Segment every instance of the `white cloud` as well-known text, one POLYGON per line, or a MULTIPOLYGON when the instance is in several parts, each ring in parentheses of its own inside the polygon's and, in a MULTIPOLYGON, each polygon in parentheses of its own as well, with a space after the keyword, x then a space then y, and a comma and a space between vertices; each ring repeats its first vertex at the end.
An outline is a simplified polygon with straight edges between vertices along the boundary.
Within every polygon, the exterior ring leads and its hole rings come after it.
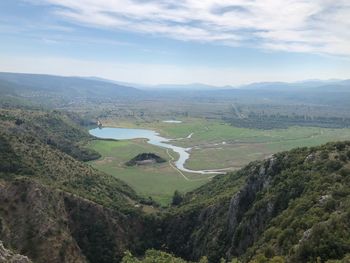
POLYGON ((261 48, 268 49, 290 51, 319 53, 337 55, 350 55, 350 0, 185 0, 181 1, 161 0, 30 0, 35 3, 55 5, 54 12, 59 17, 89 26, 94 26, 145 33, 155 35, 160 35, 186 41, 216 42, 228 45, 256 45, 261 48))

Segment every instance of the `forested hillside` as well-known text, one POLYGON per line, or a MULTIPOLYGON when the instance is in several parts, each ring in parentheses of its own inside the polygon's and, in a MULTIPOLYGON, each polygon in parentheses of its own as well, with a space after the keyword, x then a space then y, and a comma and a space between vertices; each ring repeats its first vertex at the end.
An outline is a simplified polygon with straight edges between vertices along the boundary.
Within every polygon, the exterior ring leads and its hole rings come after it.
MULTIPOLYGON (((165 251, 183 259, 172 259, 172 255, 150 250, 141 262, 182 262, 187 261, 218 262, 222 259, 246 262, 310 262, 334 260, 347 260, 350 252, 350 152, 350 142, 331 143, 313 148, 299 148, 291 151, 279 153, 263 161, 257 161, 236 172, 217 176, 209 183, 179 198, 172 207, 152 214, 145 214, 134 205, 144 202, 131 188, 120 180, 96 170, 82 161, 98 157, 94 152, 85 152, 84 143, 92 139, 79 125, 79 117, 62 112, 52 111, 8 109, 1 110, 0 121, 0 236, 6 248, 19 254, 27 256, 34 262, 119 262, 127 249, 139 258, 148 249, 152 248, 165 251)), ((135 262, 139 261, 128 253, 123 262, 135 262)))
POLYGON ((252 163, 236 173, 218 177, 206 185, 186 195, 183 204, 173 209, 163 221, 163 240, 169 250, 190 260, 197 260, 206 254, 211 262, 218 262, 221 257, 231 259, 236 257, 245 262, 252 260, 263 262, 277 256, 282 258, 288 262, 312 262, 346 258, 350 250, 350 241, 349 237, 350 223, 350 142, 332 143, 320 147, 310 148, 301 148, 277 154, 265 161, 252 163))
POLYGON ((63 113, 53 112, 7 110, 1 111, 0 126, 0 236, 6 247, 27 256, 35 262, 98 262, 118 262, 126 249, 132 249, 137 238, 135 233, 142 233, 142 223, 139 210, 134 208, 134 204, 141 200, 128 185, 113 177, 100 172, 76 159, 88 159, 97 155, 86 150, 78 144, 91 139, 86 132, 74 124, 73 120, 67 115, 63 113))

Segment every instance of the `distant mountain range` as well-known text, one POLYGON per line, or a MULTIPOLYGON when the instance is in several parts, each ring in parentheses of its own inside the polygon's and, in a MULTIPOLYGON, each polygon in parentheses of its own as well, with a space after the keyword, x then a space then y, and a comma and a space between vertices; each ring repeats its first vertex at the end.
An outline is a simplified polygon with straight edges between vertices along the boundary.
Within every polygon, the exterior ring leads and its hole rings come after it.
POLYGON ((205 91, 216 90, 235 90, 239 89, 246 90, 261 90, 296 89, 324 87, 341 86, 350 86, 350 79, 344 80, 335 79, 327 80, 308 80, 296 82, 260 82, 235 86, 231 85, 221 86, 217 86, 200 83, 182 84, 165 84, 149 85, 145 84, 116 81, 98 77, 81 77, 77 76, 67 77, 51 75, 37 74, 13 73, 0 72, 0 80, 10 83, 22 86, 21 90, 32 89, 54 92, 58 90, 84 96, 88 95, 103 96, 107 93, 110 95, 123 96, 134 95, 142 90, 153 90, 151 91, 164 90, 168 91, 177 90, 197 91, 201 90, 205 91))
POLYGON ((149 85, 137 83, 133 83, 117 81, 96 77, 88 77, 88 79, 96 80, 106 82, 112 83, 124 86, 134 87, 139 89, 152 90, 215 90, 219 90, 242 89, 267 89, 294 88, 312 88, 324 86, 335 85, 350 85, 350 79, 347 80, 337 79, 322 80, 314 79, 300 81, 294 82, 258 82, 247 84, 234 86, 234 85, 217 86, 200 83, 180 84, 163 84, 149 85))
POLYGON ((137 83, 133 83, 118 81, 111 80, 97 77, 88 77, 84 79, 87 79, 96 80, 126 86, 134 87, 139 89, 148 90, 163 90, 161 89, 168 90, 203 90, 220 89, 224 88, 231 89, 235 87, 231 86, 217 86, 200 83, 182 84, 162 84, 150 85, 137 83))
POLYGON ((280 104, 284 105, 291 104, 307 104, 314 105, 343 106, 348 107, 350 99, 350 80, 310 80, 292 83, 280 82, 264 82, 238 86, 224 86, 218 87, 199 83, 187 84, 161 84, 152 86, 114 81, 95 77, 67 77, 37 74, 5 73, 0 73, 0 104, 7 104, 12 100, 17 105, 25 105, 30 103, 59 108, 75 104, 90 103, 113 102, 120 101, 124 103, 143 100, 166 100, 208 101, 217 100, 215 101, 238 102, 252 104, 280 104))
POLYGON ((0 73, 0 81, 3 83, 0 87, 0 92, 4 92, 4 85, 8 91, 15 92, 18 94, 22 94, 26 95, 34 93, 41 93, 54 94, 65 97, 67 96, 74 97, 86 97, 90 98, 95 97, 119 97, 117 98, 124 97, 136 96, 142 92, 136 88, 120 85, 105 81, 76 77, 66 77, 49 75, 35 74, 9 73, 0 73))

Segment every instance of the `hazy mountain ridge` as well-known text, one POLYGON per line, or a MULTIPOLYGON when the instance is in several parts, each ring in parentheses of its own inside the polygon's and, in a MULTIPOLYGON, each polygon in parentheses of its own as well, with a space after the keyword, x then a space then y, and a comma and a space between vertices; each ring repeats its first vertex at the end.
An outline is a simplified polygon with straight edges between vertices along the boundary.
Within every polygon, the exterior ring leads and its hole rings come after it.
POLYGON ((270 103, 278 105, 301 105, 306 104, 312 106, 340 107, 346 108, 350 99, 350 81, 348 80, 302 82, 298 83, 281 83, 277 82, 265 83, 255 83, 235 88, 210 87, 202 84, 178 85, 170 85, 166 88, 138 89, 116 84, 111 81, 92 78, 70 77, 64 77, 48 75, 9 73, 0 73, 0 92, 3 96, 0 101, 1 105, 34 105, 60 109, 78 105, 94 107, 99 104, 133 103, 131 101, 145 102, 154 100, 181 101, 196 101, 205 102, 220 101, 224 103, 237 102, 257 105, 270 103))
POLYGON ((87 78, 90 79, 113 83, 126 86, 133 87, 141 89, 158 91, 156 90, 183 90, 187 91, 196 90, 234 90, 238 89, 251 90, 256 90, 254 89, 263 90, 265 89, 270 90, 278 90, 282 91, 286 89, 306 89, 331 86, 345 85, 349 86, 350 79, 340 79, 318 80, 317 79, 311 80, 306 80, 291 82, 256 82, 247 84, 239 85, 226 85, 222 86, 218 85, 212 85, 201 83, 177 84, 169 84, 165 83, 161 84, 149 85, 137 83, 131 83, 111 80, 102 78, 94 77, 87 78))
POLYGON ((21 92, 30 89, 34 89, 38 91, 42 90, 54 92, 65 91, 70 92, 75 96, 103 96, 103 91, 111 95, 122 95, 126 96, 132 93, 137 94, 142 94, 141 90, 162 91, 181 90, 188 91, 233 90, 277 90, 284 91, 288 89, 307 89, 331 86, 335 87, 340 86, 349 85, 350 79, 341 80, 337 79, 329 80, 310 80, 291 82, 261 82, 239 85, 210 85, 202 83, 176 84, 169 84, 165 83, 161 84, 149 85, 138 83, 133 83, 118 81, 97 77, 62 76, 38 74, 20 73, 0 72, 0 80, 19 85, 21 85, 21 92))
POLYGON ((79 77, 66 77, 50 75, 16 73, 6 73, 2 72, 0 75, 0 80, 15 84, 14 89, 17 94, 28 96, 33 92, 37 93, 44 92, 49 94, 55 94, 64 97, 86 97, 90 98, 97 97, 103 97, 107 98, 112 96, 116 98, 121 97, 126 97, 135 96, 141 93, 141 91, 135 88, 123 86, 108 82, 90 79, 86 79, 79 77))

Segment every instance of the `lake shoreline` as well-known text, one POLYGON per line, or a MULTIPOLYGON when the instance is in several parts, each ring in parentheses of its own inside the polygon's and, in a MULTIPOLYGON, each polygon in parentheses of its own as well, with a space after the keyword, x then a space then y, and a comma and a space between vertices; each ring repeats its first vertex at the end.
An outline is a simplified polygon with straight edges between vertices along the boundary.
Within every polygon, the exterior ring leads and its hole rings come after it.
POLYGON ((169 143, 175 139, 168 139, 159 135, 159 133, 155 131, 146 129, 130 128, 122 128, 106 127, 101 128, 97 128, 89 130, 89 134, 99 139, 108 140, 123 140, 142 139, 146 139, 147 143, 160 147, 172 150, 179 155, 179 159, 174 162, 177 169, 187 173, 208 174, 224 174, 223 169, 207 170, 197 170, 187 169, 185 166, 185 162, 189 159, 190 155, 191 148, 186 148, 178 146, 173 145, 169 143))

